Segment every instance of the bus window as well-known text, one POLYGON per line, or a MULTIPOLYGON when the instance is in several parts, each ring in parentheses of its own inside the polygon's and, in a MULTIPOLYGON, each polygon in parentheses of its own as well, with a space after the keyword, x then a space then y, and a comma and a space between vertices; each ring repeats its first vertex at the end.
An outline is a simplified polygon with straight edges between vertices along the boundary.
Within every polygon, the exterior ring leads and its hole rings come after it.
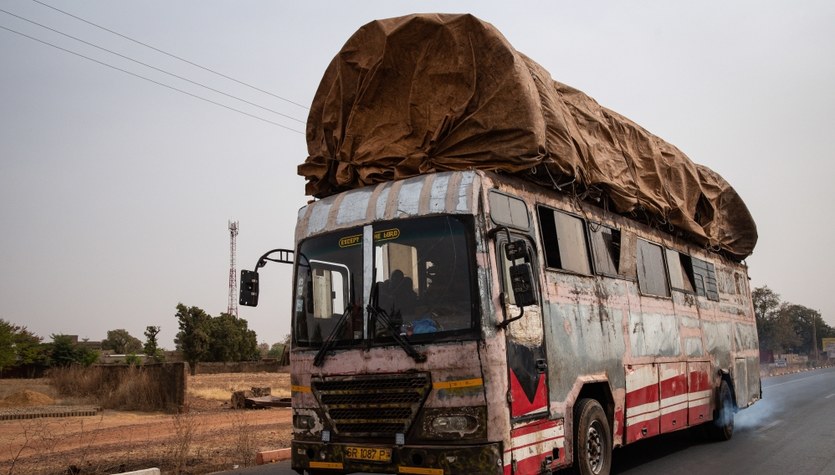
POLYGON ((670 282, 673 289, 681 290, 689 292, 694 292, 692 262, 690 256, 675 251, 666 249, 667 265, 670 277, 670 282))
POLYGON ((584 223, 582 219, 571 215, 548 208, 539 206, 538 213, 543 240, 543 248, 545 255, 547 267, 563 269, 587 275, 591 273, 584 223))
POLYGON ((706 297, 710 300, 719 301, 719 297, 716 278, 715 269, 713 264, 693 257, 692 261, 696 292, 698 295, 706 297))
POLYGON ((670 293, 664 263, 664 257, 662 247, 658 245, 639 239, 637 248, 638 250, 638 277, 640 290, 643 294, 658 296, 669 297, 670 293))
MULTIPOLYGON (((403 333, 413 339, 451 332, 475 329, 474 319, 473 264, 468 232, 471 225, 464 217, 438 216, 378 223, 374 224, 374 273, 379 292, 378 304, 389 316, 393 324, 400 326, 403 333)), ((379 325, 374 332, 374 338, 383 339, 390 337, 391 329, 379 325)))
POLYGON ((590 223, 589 227, 591 239, 593 259, 596 273, 614 276, 619 274, 619 265, 621 249, 621 245, 620 241, 621 235, 620 231, 603 225, 590 223))
POLYGON ((529 220, 527 210, 524 201, 518 198, 507 195, 493 190, 489 193, 490 214, 491 218, 496 224, 509 226, 525 230, 529 229, 529 220))
POLYGON ((312 290, 312 295, 314 307, 313 318, 331 318, 341 316, 345 310, 345 295, 344 288, 347 284, 347 267, 344 273, 329 269, 314 267, 313 271, 312 290))

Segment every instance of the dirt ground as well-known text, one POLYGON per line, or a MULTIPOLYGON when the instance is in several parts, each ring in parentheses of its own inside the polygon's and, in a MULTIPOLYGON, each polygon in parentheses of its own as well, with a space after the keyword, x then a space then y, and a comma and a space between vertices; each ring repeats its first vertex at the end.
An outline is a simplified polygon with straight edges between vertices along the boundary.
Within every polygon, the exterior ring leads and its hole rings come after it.
MULTIPOLYGON (((275 408, 260 410, 231 410, 229 403, 232 391, 254 387, 271 387, 274 396, 284 397, 289 395, 289 374, 258 373, 254 374, 233 374, 199 375, 189 378, 187 402, 188 410, 182 414, 147 413, 104 410, 95 416, 37 418, 0 421, 0 473, 15 474, 109 474, 158 466, 165 473, 201 474, 253 465, 257 451, 288 447, 291 436, 291 414, 289 408, 275 408)), ((0 399, 7 398, 25 389, 36 391, 54 399, 57 405, 73 405, 79 402, 59 398, 45 380, 1 380, 0 385, 0 399)), ((27 408, 4 407, 3 411, 32 410, 31 406, 27 408)))

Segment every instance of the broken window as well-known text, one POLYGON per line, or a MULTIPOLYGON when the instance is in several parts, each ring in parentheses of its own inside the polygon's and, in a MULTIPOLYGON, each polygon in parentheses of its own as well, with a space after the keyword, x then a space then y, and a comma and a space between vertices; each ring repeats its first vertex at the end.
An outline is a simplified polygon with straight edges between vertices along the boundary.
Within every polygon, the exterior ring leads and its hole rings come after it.
POLYGON ((539 207, 538 212, 547 267, 563 269, 583 274, 591 274, 585 230, 585 226, 583 220, 577 217, 545 207, 539 207))
POLYGON ((680 253, 676 251, 667 249, 666 251, 667 263, 670 279, 671 288, 690 292, 694 292, 692 262, 690 256, 680 253))
POLYGON ((596 273, 614 276, 619 274, 619 265, 621 250, 621 235, 620 231, 603 225, 590 223, 589 227, 591 239, 591 244, 594 263, 596 273))
POLYGON ((655 244, 639 239, 637 248, 638 256, 637 260, 638 266, 638 273, 639 287, 642 293, 650 295, 668 297, 670 294, 664 263, 664 255, 663 248, 659 245, 655 244))
POLYGON ((711 300, 719 301, 719 297, 715 269, 714 264, 696 258, 692 258, 692 263, 693 269, 695 290, 698 295, 706 297, 711 300))

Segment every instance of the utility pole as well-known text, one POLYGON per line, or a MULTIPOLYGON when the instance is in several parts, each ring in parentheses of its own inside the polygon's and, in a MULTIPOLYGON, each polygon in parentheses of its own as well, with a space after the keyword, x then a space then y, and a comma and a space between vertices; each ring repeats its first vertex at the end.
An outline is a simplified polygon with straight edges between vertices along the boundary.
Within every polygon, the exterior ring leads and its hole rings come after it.
POLYGON ((227 313, 236 318, 238 317, 238 301, 237 294, 238 294, 236 270, 236 238, 239 228, 238 221, 228 221, 228 227, 230 234, 230 260, 229 283, 229 289, 227 313))
POLYGON ((812 314, 812 341, 814 349, 815 361, 817 362, 819 359, 818 347, 817 343, 816 330, 816 325, 817 315, 812 314))

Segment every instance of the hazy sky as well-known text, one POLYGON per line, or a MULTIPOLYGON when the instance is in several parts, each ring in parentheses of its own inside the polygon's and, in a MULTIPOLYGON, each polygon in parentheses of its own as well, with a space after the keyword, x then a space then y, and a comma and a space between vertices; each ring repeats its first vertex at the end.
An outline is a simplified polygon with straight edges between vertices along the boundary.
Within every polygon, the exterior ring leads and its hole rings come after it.
MULTIPOLYGON (((177 327, 174 308, 179 301, 216 315, 227 309, 229 254, 228 219, 239 220, 238 267, 251 269, 264 250, 292 246, 296 212, 308 199, 295 168, 307 157, 303 132, 308 110, 174 59, 30 0, 0 0, 0 9, 255 104, 261 108, 200 87, 0 12, 1 26, 295 130, 286 129, 161 86, 0 28, 0 318, 25 326, 48 340, 52 333, 70 333, 100 341, 109 329, 124 328, 139 339, 147 325, 162 326, 161 344, 172 350, 177 327)), ((474 2, 354 1, 82 1, 38 0, 76 16, 307 107, 329 62, 352 33, 371 20, 418 12, 469 12, 496 26, 518 50, 544 66, 555 79, 586 92, 604 106, 625 115, 725 177, 743 197, 757 222, 760 240, 748 262, 753 286, 767 285, 788 301, 819 310, 830 325, 835 325, 832 280, 835 252, 833 228, 835 117, 835 1, 612 1, 474 2)), ((271 264, 261 271, 261 305, 238 310, 262 340, 273 344, 289 332, 290 267, 271 264)))

